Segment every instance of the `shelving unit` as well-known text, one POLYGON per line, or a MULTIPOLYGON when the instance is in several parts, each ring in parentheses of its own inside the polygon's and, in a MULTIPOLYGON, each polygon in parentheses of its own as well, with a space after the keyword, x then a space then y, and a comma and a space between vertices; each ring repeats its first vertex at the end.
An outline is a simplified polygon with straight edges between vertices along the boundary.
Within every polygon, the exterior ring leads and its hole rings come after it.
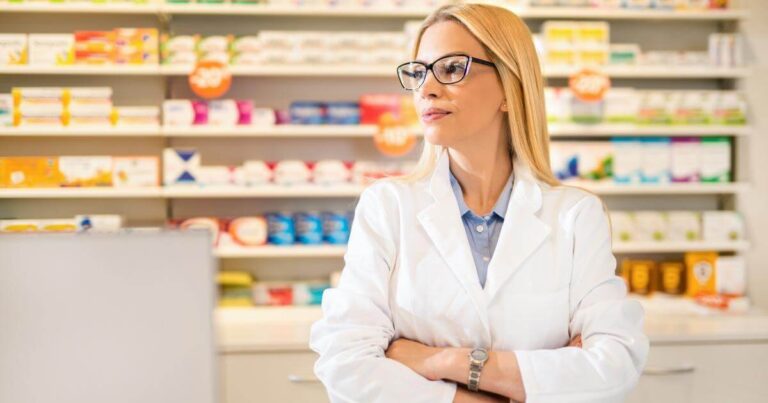
MULTIPOLYGON (((355 66, 343 65, 324 65, 288 65, 230 66, 229 70, 233 76, 254 77, 335 77, 394 78, 394 66, 382 65, 355 66)), ((185 76, 192 72, 192 66, 178 65, 144 66, 85 66, 55 66, 51 67, 21 66, 0 67, 0 74, 13 75, 88 75, 123 76, 127 75, 150 76, 185 76)), ((599 69, 613 78, 654 79, 729 79, 746 77, 751 71, 747 68, 727 68, 704 66, 604 66, 599 69)), ((564 66, 544 66, 543 71, 545 78, 566 78, 578 72, 579 68, 564 66)))
MULTIPOLYGON (((205 126, 179 127, 137 127, 115 128, 90 127, 74 128, 43 127, 25 128, 0 128, 0 137, 148 137, 207 138, 234 138, 239 137, 274 138, 369 138, 375 135, 378 130, 376 125, 296 125, 286 124, 271 126, 245 126, 227 127, 205 126)), ((723 126, 711 125, 694 126, 636 125, 601 124, 590 125, 568 124, 551 124, 548 129, 552 138, 585 137, 650 136, 686 137, 695 136, 703 137, 712 136, 748 136, 753 133, 750 126, 723 126)))
MULTIPOLYGON (((0 199, 31 199, 40 198, 44 199, 99 198, 154 198, 177 199, 290 198, 357 198, 366 186, 359 185, 338 185, 334 186, 306 185, 284 186, 270 185, 253 187, 223 186, 213 187, 179 186, 151 188, 74 188, 0 189, 0 199)), ((567 185, 576 186, 601 195, 730 195, 748 191, 750 185, 743 183, 711 184, 698 183, 657 185, 622 185, 610 183, 600 183, 586 182, 572 183, 566 182, 567 185)))
MULTIPOLYGON (((96 5, 84 4, 23 4, 0 4, 0 12, 17 13, 66 13, 89 14, 143 14, 166 15, 222 15, 331 18, 343 17, 356 18, 424 18, 431 10, 417 7, 400 9, 382 8, 343 7, 298 7, 267 5, 207 4, 100 4, 96 5)), ((617 20, 670 20, 729 21, 747 19, 749 14, 743 10, 733 9, 722 10, 680 11, 616 9, 598 9, 587 7, 509 7, 513 11, 526 19, 555 19, 559 18, 617 20)))
MULTIPOLYGON (((338 258, 343 257, 347 246, 324 245, 310 246, 270 246, 242 247, 220 247, 215 250, 215 255, 222 259, 265 258, 305 258, 309 257, 318 258, 338 258)), ((692 241, 682 242, 657 241, 659 242, 629 242, 625 243, 615 242, 613 250, 616 254, 639 253, 678 253, 688 251, 705 251, 736 252, 748 250, 750 243, 745 241, 721 242, 692 241)))
MULTIPOLYGON (((47 150, 83 150, 84 155, 97 153, 101 149, 114 150, 121 154, 161 153, 163 146, 203 147, 204 162, 210 157, 218 164, 238 164, 244 155, 267 159, 310 154, 320 144, 333 144, 328 152, 343 158, 377 155, 367 143, 379 129, 370 125, 340 126, 280 125, 268 127, 200 127, 180 128, 162 127, 108 128, 0 128, 0 146, 11 145, 28 153, 40 138, 57 138, 47 150), (303 149, 298 140, 312 143, 303 149)), ((186 187, 135 189, 120 188, 0 189, 0 207, 11 206, 10 212, 31 216, 35 212, 58 215, 60 202, 64 213, 119 211, 141 216, 142 221, 163 221, 167 219, 208 215, 210 210, 222 214, 259 214, 277 209, 314 210, 317 204, 329 209, 351 209, 364 187, 351 185, 342 187, 297 186, 291 187, 186 187), (151 213, 137 214, 138 204, 154 208, 151 213)), ((263 25, 273 29, 275 21, 286 22, 287 29, 300 29, 309 18, 321 30, 345 30, 344 24, 375 20, 376 31, 402 26, 404 20, 422 18, 429 12, 423 9, 304 8, 255 5, 171 4, 122 5, 118 4, 0 4, 0 14, 25 14, 26 19, 38 14, 61 14, 60 19, 101 14, 104 21, 142 18, 162 29, 189 32, 204 17, 208 33, 257 33, 263 25)), ((266 65, 262 66, 233 66, 229 69, 237 81, 233 88, 239 98, 258 96, 267 101, 284 102, 286 97, 336 97, 313 86, 313 79, 331 79, 342 99, 369 91, 367 82, 378 92, 392 82, 391 92, 398 91, 393 66, 266 65), (273 78, 286 88, 266 85, 273 78)), ((0 67, 0 84, 12 82, 53 82, 108 85, 113 82, 123 86, 116 92, 132 100, 152 98, 159 105, 163 98, 190 98, 184 78, 191 66, 124 66, 0 67), (151 95, 145 95, 146 83, 160 83, 164 88, 151 95)), ((571 183, 606 197, 609 207, 615 200, 624 208, 652 209, 656 201, 685 208, 692 199, 702 209, 734 208, 736 198, 750 191, 750 176, 736 170, 735 183, 708 184, 624 185, 591 182, 571 183)), ((749 12, 742 9, 679 12, 668 11, 555 7, 537 8, 513 8, 520 16, 537 24, 546 19, 608 20, 615 24, 640 25, 651 22, 659 29, 672 22, 725 30, 750 17, 749 12)), ((731 88, 740 80, 752 77, 753 68, 723 68, 688 66, 605 66, 600 69, 616 81, 641 88, 731 88)), ((663 136, 728 136, 735 142, 747 142, 760 135, 753 126, 672 126, 551 124, 549 130, 554 139, 663 136)), ((308 246, 247 248, 230 246, 215 250, 222 267, 237 267, 228 264, 254 260, 290 266, 292 259, 341 259, 346 246, 308 246)), ((714 242, 615 243, 615 254, 678 254, 686 251, 709 250, 740 254, 750 249, 750 242, 714 242)), ((574 67, 544 66, 544 76, 560 85, 578 69, 574 67)), ((263 312, 291 315, 301 309, 317 314, 317 308, 252 309, 259 318, 263 312)), ((313 279, 317 274, 310 268, 297 269, 300 279, 313 279)), ((75 18, 67 30, 79 29, 84 20, 75 18)), ((665 45, 667 38, 647 38, 665 45)))

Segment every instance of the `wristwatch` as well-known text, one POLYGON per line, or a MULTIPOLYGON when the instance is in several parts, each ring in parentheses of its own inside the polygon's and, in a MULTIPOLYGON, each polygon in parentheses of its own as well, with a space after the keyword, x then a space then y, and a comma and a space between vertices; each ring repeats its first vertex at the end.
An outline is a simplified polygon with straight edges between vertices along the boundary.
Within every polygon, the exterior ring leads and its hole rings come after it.
POLYGON ((481 372, 489 357, 487 351, 482 348, 475 348, 469 353, 470 365, 469 376, 467 385, 469 390, 475 392, 479 391, 479 384, 481 372))

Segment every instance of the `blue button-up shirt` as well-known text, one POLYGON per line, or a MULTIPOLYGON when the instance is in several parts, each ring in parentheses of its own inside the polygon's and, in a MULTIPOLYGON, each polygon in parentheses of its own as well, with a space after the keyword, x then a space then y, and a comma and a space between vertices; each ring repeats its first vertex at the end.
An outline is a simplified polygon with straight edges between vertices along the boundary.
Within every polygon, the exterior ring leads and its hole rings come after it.
POLYGON ((457 201, 464 226, 472 253, 481 286, 484 287, 486 282, 488 267, 496 246, 507 209, 513 185, 513 173, 508 179, 506 184, 493 208, 492 212, 484 216, 479 216, 469 209, 464 199, 461 186, 451 172, 450 177, 451 186, 457 201))

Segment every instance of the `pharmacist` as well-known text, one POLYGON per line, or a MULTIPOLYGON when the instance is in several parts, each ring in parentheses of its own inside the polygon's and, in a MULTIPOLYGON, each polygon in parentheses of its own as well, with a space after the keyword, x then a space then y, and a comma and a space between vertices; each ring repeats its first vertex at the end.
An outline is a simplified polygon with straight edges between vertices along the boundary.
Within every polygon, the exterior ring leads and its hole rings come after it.
POLYGON ((469 4, 443 7, 427 18, 416 42, 415 61, 397 67, 402 87, 414 91, 416 106, 425 128, 425 148, 417 169, 409 176, 377 182, 361 194, 338 288, 325 291, 322 318, 312 326, 310 346, 320 355, 314 369, 333 402, 406 403, 525 401, 532 402, 619 402, 636 383, 650 347, 642 331, 643 312, 639 303, 627 300, 624 282, 616 276, 608 219, 601 200, 586 191, 559 185, 549 169, 542 75, 530 34, 524 23, 511 12, 488 5, 469 4))

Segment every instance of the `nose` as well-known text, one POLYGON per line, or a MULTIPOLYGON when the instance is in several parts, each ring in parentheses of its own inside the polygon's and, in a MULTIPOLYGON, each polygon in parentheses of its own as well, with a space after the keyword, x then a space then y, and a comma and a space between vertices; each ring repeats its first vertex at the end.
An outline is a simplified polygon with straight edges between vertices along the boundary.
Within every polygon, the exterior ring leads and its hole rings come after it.
POLYGON ((419 87, 418 92, 419 97, 424 99, 429 98, 438 98, 441 94, 443 90, 443 84, 437 81, 434 75, 434 71, 429 70, 426 75, 424 83, 419 87))

